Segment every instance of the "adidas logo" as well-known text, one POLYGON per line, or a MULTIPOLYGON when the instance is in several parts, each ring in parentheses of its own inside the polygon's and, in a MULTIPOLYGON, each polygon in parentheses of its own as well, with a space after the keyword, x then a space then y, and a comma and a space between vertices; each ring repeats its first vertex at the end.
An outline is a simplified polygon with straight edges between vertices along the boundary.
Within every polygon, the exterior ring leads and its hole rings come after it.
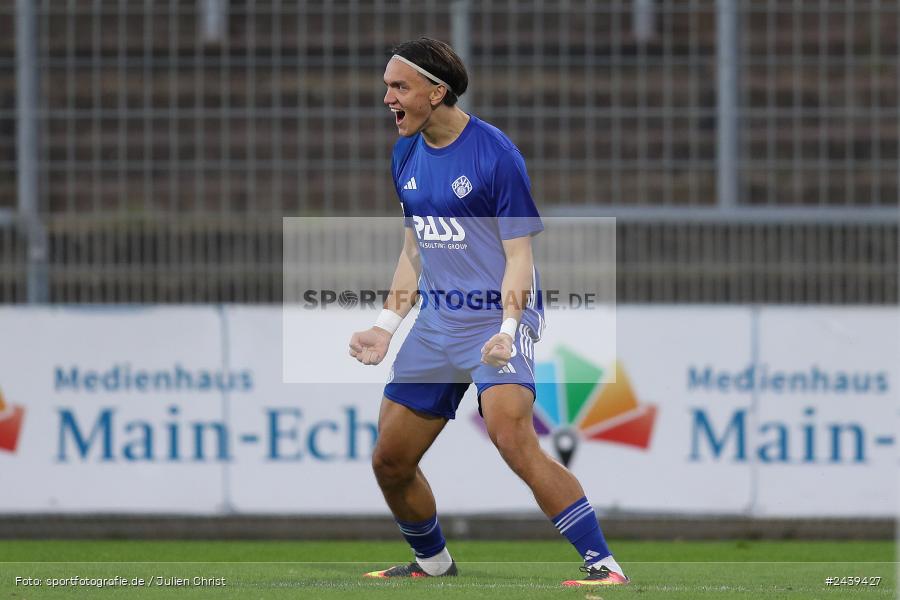
POLYGON ((596 558, 600 556, 599 553, 596 552, 592 550, 588 550, 584 557, 585 562, 593 562, 596 558))
POLYGON ((516 372, 515 367, 514 369, 513 365, 508 363, 508 364, 499 370, 498 369, 498 374, 505 374, 503 373, 515 374, 516 372))
POLYGON ((403 189, 408 190, 416 190, 417 188, 415 177, 412 177, 403 187, 403 189))

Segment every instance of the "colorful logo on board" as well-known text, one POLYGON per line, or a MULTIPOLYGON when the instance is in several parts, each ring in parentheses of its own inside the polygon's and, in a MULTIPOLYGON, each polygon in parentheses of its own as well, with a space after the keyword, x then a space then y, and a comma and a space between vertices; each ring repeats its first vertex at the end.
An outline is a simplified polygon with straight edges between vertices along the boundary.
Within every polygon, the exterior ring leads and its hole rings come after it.
POLYGON ((0 391, 0 450, 10 452, 15 452, 18 442, 25 411, 23 407, 7 404, 3 396, 2 391, 0 391))
MULTIPOLYGON (((604 369, 565 347, 558 347, 552 361, 535 363, 536 399, 534 410, 534 428, 539 436, 552 436, 553 444, 560 461, 567 466, 572 460, 581 441, 596 442, 600 441, 631 446, 645 451, 650 445, 657 409, 655 405, 640 404, 622 365, 617 361, 610 367, 615 374, 614 382, 603 383, 606 373, 604 369)), ((473 416, 483 428, 483 422, 477 413, 473 416)))

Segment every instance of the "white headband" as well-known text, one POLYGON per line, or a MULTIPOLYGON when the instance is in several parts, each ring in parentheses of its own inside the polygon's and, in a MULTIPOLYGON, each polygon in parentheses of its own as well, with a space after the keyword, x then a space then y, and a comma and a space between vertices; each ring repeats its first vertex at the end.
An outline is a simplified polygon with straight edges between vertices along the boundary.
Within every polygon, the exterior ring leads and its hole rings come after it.
POLYGON ((430 73, 428 71, 409 60, 397 54, 396 54, 391 57, 396 58, 410 66, 424 76, 447 88, 448 92, 452 92, 452 88, 447 83, 430 73))

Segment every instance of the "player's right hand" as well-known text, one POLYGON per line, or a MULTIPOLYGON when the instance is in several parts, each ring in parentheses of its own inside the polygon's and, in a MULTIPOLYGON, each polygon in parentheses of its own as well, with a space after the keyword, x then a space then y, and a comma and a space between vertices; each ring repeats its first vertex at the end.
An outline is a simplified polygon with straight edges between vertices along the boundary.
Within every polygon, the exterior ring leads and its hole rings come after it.
POLYGON ((349 346, 350 348, 350 355, 355 358, 361 363, 365 365, 376 365, 380 363, 386 355, 392 335, 388 331, 374 326, 368 330, 353 333, 349 346))

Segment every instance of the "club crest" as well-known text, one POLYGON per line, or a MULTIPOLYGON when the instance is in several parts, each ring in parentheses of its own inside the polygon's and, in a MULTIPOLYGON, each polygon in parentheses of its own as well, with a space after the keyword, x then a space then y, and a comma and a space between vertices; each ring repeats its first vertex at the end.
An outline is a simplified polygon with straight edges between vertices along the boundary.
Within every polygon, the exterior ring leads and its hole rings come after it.
POLYGON ((472 191, 473 187, 467 177, 463 175, 457 178, 451 185, 453 191, 457 197, 461 199, 467 195, 472 191))

